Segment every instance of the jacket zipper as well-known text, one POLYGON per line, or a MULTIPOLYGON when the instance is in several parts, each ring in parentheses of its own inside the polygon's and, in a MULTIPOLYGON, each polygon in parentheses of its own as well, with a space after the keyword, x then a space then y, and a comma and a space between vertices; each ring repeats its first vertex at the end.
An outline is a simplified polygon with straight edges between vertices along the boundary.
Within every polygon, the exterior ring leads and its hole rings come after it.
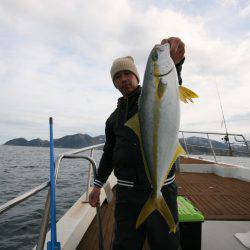
POLYGON ((126 105, 125 116, 125 120, 124 125, 126 123, 128 115, 128 99, 130 98, 127 98, 126 101, 126 105))

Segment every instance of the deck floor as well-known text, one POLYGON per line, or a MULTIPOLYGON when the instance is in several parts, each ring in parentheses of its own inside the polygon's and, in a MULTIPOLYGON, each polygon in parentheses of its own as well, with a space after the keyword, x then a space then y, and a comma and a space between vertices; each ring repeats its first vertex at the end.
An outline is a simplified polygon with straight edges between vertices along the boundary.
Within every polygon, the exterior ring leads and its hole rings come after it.
POLYGON ((178 194, 187 197, 204 215, 206 220, 250 220, 250 182, 241 181, 237 179, 229 178, 224 178, 213 174, 185 173, 178 173, 176 180, 178 187, 178 194))
MULTIPOLYGON (((225 178, 212 174, 186 173, 178 173, 176 176, 176 181, 178 188, 179 195, 187 197, 204 215, 206 220, 250 220, 250 182, 246 182, 230 178, 225 178)), ((105 241, 104 250, 112 249, 112 243, 114 231, 113 224, 114 226, 114 219, 113 215, 114 211, 114 199, 110 204, 104 203, 101 209, 101 215, 103 227, 103 232, 105 241)), ((98 250, 97 226, 96 219, 94 219, 85 235, 81 241, 77 249, 89 249, 98 250)), ((146 243, 143 250, 149 249, 146 243)))

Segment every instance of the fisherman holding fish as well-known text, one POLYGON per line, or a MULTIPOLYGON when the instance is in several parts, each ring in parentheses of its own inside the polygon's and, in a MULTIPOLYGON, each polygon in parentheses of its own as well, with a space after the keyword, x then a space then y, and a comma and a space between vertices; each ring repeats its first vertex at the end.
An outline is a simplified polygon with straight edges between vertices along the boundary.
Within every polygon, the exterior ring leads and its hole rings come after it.
POLYGON ((156 45, 150 54, 144 76, 143 87, 139 85, 140 79, 137 69, 131 56, 114 59, 111 69, 111 75, 114 85, 121 92, 122 97, 118 99, 117 107, 107 120, 105 129, 106 141, 98 170, 97 177, 94 181, 94 187, 89 196, 89 202, 91 206, 95 207, 99 204, 100 190, 113 170, 117 179, 115 213, 115 237, 113 243, 113 250, 120 250, 124 249, 135 250, 142 249, 146 236, 151 249, 159 250, 164 249, 176 250, 180 249, 180 236, 178 222, 177 195, 177 187, 175 183, 175 160, 182 151, 178 141, 178 135, 180 119, 179 98, 186 102, 197 96, 190 90, 183 87, 179 95, 179 87, 182 83, 181 74, 182 65, 184 61, 185 45, 179 38, 173 37, 161 40, 161 45, 156 45))

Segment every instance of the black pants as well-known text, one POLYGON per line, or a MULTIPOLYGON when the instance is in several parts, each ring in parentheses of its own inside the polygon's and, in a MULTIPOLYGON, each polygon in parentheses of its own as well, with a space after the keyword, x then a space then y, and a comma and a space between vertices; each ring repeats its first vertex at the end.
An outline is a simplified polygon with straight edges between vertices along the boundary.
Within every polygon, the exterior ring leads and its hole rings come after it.
MULTIPOLYGON (((165 220, 158 211, 154 211, 140 227, 136 231, 136 221, 143 206, 149 197, 151 190, 143 190, 132 188, 117 186, 116 191, 115 221, 115 238, 113 244, 113 250, 141 250, 143 246, 146 237, 147 237, 151 250, 180 250, 180 238, 179 227, 178 225, 176 233, 169 233, 169 227, 165 220)), ((178 222, 177 197, 177 188, 175 182, 162 188, 162 194, 171 211, 176 223, 178 222)))

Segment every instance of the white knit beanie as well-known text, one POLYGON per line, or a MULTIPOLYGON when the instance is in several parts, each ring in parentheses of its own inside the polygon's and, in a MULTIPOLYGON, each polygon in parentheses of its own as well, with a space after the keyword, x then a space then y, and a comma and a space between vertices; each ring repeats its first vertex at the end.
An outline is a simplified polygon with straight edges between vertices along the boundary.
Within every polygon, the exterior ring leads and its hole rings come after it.
POLYGON ((135 66, 133 57, 129 56, 125 56, 127 57, 123 57, 115 59, 111 67, 111 70, 110 70, 112 81, 114 81, 114 75, 120 71, 127 70, 132 72, 137 78, 139 83, 140 80, 138 72, 136 66, 135 66))

